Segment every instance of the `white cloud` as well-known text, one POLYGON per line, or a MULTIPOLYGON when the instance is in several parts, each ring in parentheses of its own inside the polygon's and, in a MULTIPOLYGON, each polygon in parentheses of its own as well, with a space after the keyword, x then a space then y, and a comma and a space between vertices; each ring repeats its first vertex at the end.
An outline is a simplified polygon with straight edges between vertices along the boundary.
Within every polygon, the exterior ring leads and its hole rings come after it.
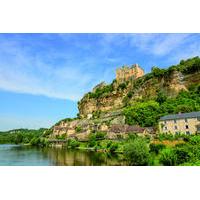
POLYGON ((158 56, 163 56, 167 55, 181 45, 185 43, 186 39, 191 35, 189 34, 133 34, 131 37, 131 44, 141 50, 146 53, 151 54, 158 56))
MULTIPOLYGON (((37 95, 43 95, 56 98, 74 100, 78 100, 83 94, 87 90, 87 86, 91 84, 94 74, 89 73, 85 73, 83 65, 87 63, 86 61, 81 63, 77 66, 77 63, 72 63, 74 62, 68 59, 68 55, 62 54, 60 55, 56 54, 56 56, 59 56, 66 60, 66 65, 55 66, 52 64, 47 63, 40 57, 36 55, 32 55, 30 51, 30 53, 16 42, 5 42, 1 43, 0 58, 0 89, 5 90, 22 93, 27 93, 37 95)), ((49 58, 55 56, 53 52, 50 51, 51 55, 48 55, 49 58)))

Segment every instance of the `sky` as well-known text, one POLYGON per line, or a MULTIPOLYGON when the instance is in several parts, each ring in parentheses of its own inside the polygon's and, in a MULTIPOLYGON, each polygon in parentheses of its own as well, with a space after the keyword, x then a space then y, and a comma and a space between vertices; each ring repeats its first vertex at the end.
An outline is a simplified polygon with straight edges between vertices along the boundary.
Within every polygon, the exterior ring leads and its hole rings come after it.
POLYGON ((115 78, 115 69, 124 65, 131 65, 137 63, 144 69, 146 73, 150 72, 152 66, 157 66, 163 68, 179 63, 181 59, 185 59, 196 56, 200 56, 200 34, 114 34, 0 34, 0 131, 2 131, 19 128, 33 128, 50 127, 59 120, 68 117, 75 117, 78 111, 77 106, 77 102, 86 92, 90 91, 97 84, 102 81, 109 83, 115 78))

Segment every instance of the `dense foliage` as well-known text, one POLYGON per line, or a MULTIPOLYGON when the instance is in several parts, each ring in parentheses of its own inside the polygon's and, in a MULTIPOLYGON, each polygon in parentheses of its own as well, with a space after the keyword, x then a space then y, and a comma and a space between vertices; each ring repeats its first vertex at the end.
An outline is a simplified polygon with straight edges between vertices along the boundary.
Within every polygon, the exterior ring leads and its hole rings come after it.
POLYGON ((138 102, 134 103, 134 105, 129 106, 124 109, 124 114, 126 118, 126 123, 130 125, 134 125, 137 124, 143 127, 154 126, 157 124, 159 118, 162 116, 169 114, 176 114, 180 112, 184 113, 185 112, 199 111, 200 109, 200 85, 194 85, 189 88, 189 91, 181 91, 176 98, 167 98, 163 93, 159 91, 158 94, 159 94, 156 100, 152 100, 144 102, 138 102))
POLYGON ((124 154, 125 158, 128 162, 129 165, 133 165, 137 166, 148 165, 150 155, 149 150, 149 148, 147 143, 145 139, 139 137, 135 139, 128 143, 124 146, 124 154))
POLYGON ((159 112, 160 112, 158 103, 154 101, 147 101, 149 102, 144 102, 136 103, 135 105, 125 108, 124 113, 124 114, 126 118, 126 123, 130 125, 138 124, 142 126, 143 127, 147 126, 146 127, 154 125, 157 121, 159 117, 159 112))
POLYGON ((25 129, 16 129, 18 130, 13 130, 5 132, 0 132, 0 143, 3 144, 9 143, 10 144, 14 143, 15 144, 22 144, 43 145, 45 142, 46 144, 46 139, 43 137, 47 136, 48 133, 49 135, 49 131, 46 129, 33 130, 25 129))
POLYGON ((88 93, 89 98, 98 98, 102 96, 103 95, 108 94, 106 93, 111 93, 114 89, 113 88, 113 84, 109 84, 111 85, 107 85, 102 88, 98 88, 94 91, 96 92, 92 92, 88 93))

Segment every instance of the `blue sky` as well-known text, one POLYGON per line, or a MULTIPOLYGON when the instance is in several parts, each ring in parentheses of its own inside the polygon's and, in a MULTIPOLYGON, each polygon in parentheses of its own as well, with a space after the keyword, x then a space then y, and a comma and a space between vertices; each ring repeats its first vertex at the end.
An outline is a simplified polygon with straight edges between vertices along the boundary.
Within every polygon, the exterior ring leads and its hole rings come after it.
POLYGON ((32 128, 49 127, 59 120, 66 117, 75 117, 77 112, 77 102, 84 94, 101 81, 111 82, 115 75, 116 68, 125 64, 130 65, 136 63, 143 67, 146 73, 150 71, 152 66, 167 67, 173 64, 177 64, 180 60, 200 55, 200 34, 0 34, 0 130, 7 130, 15 128, 32 128))

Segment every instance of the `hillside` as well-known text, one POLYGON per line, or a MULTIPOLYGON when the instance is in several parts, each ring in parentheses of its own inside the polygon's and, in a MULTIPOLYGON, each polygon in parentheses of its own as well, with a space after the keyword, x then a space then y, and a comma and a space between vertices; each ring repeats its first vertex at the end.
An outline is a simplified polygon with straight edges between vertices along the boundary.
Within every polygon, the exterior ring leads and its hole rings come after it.
MULTIPOLYGON (((106 132, 108 137, 112 138, 124 133, 131 132, 149 133, 153 129, 142 129, 142 127, 156 127, 157 121, 159 117, 169 113, 187 112, 200 110, 200 58, 196 57, 186 60, 182 60, 178 65, 170 67, 166 69, 161 69, 157 67, 153 67, 151 73, 143 75, 137 76, 130 74, 123 81, 117 77, 111 84, 102 83, 98 85, 90 92, 84 95, 84 96, 78 103, 79 113, 77 119, 68 119, 62 120, 53 127, 52 128, 53 133, 49 137, 65 138, 66 136, 75 137, 79 139, 85 139, 90 133, 99 131, 106 132)), ((130 69, 125 67, 124 66, 123 70, 130 69)), ((134 68, 129 68, 133 71, 134 68)))

